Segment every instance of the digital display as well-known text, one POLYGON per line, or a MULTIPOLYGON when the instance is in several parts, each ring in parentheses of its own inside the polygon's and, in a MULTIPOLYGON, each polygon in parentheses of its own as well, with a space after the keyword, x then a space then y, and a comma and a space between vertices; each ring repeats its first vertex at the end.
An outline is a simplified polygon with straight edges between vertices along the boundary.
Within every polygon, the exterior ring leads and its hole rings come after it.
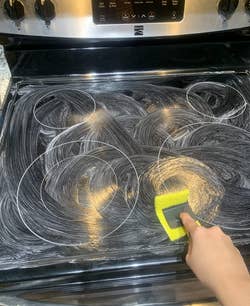
POLYGON ((93 11, 94 21, 97 24, 110 24, 143 23, 166 22, 177 22, 183 19, 184 12, 185 0, 92 0, 93 11))

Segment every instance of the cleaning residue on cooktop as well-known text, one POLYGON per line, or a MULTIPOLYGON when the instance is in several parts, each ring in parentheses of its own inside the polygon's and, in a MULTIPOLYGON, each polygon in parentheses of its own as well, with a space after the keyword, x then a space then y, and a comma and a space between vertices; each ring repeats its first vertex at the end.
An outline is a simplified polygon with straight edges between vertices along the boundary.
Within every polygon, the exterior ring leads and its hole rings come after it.
POLYGON ((191 81, 174 87, 167 84, 154 84, 135 82, 93 83, 78 83, 50 85, 26 85, 19 89, 17 98, 13 98, 6 109, 1 141, 0 228, 0 264, 31 261, 48 258, 55 260, 75 256, 107 259, 129 257, 139 257, 143 254, 159 254, 174 255, 183 249, 183 241, 170 242, 154 213, 154 199, 156 195, 188 188, 190 192, 189 204, 200 222, 206 225, 220 225, 235 238, 245 243, 249 241, 250 219, 250 83, 246 78, 235 77, 219 82, 208 80, 191 81))

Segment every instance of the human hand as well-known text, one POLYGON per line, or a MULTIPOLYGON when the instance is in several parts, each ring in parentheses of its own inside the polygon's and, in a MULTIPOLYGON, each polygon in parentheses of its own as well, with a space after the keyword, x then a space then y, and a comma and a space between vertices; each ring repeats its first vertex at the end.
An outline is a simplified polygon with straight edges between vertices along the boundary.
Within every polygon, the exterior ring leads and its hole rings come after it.
POLYGON ((248 270, 238 249, 234 246, 230 237, 224 234, 222 230, 217 226, 209 228, 198 226, 188 213, 182 213, 180 216, 183 224, 190 236, 189 248, 186 257, 186 261, 188 265, 203 284, 210 288, 225 305, 250 306, 250 278, 248 270), (240 303, 243 295, 248 300, 243 300, 243 303, 240 303), (235 301, 236 295, 239 300, 235 301))

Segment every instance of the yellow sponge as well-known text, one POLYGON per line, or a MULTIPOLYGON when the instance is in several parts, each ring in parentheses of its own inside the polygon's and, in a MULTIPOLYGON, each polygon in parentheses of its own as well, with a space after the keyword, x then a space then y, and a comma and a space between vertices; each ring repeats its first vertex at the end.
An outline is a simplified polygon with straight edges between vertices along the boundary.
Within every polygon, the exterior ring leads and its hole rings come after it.
POLYGON ((181 212, 187 212, 193 214, 188 204, 189 190, 185 189, 174 193, 170 193, 161 195, 155 197, 155 211, 157 216, 159 220, 169 237, 170 241, 175 241, 187 235, 187 233, 181 223, 179 216, 181 212))

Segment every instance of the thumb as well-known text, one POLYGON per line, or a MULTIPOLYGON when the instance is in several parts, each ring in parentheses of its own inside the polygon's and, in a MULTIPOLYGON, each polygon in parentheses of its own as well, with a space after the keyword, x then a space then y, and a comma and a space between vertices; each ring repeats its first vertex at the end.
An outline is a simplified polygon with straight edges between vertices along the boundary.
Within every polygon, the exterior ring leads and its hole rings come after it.
POLYGON ((187 213, 181 213, 180 217, 183 224, 187 232, 192 236, 193 232, 194 233, 198 226, 193 218, 187 213))

